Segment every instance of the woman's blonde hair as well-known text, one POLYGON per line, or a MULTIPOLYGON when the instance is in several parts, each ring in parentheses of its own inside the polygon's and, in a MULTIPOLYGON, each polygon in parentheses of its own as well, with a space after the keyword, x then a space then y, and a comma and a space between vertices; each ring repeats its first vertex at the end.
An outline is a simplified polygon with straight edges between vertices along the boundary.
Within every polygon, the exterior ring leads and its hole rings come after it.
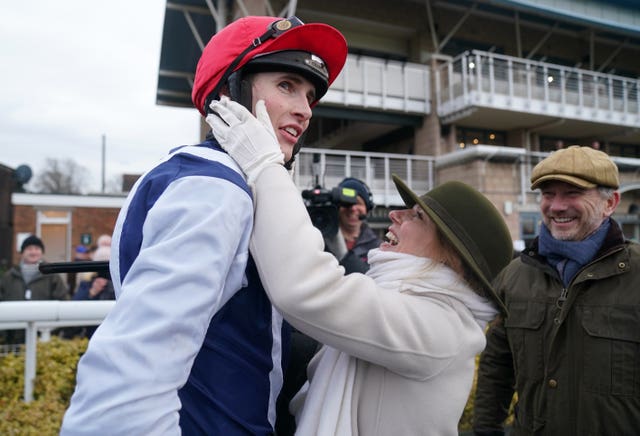
POLYGON ((440 254, 440 259, 436 259, 441 262, 458 273, 474 292, 482 297, 489 298, 489 295, 484 288, 481 281, 458 253, 453 244, 446 238, 441 230, 436 227, 436 233, 439 244, 442 248, 442 252, 440 254))

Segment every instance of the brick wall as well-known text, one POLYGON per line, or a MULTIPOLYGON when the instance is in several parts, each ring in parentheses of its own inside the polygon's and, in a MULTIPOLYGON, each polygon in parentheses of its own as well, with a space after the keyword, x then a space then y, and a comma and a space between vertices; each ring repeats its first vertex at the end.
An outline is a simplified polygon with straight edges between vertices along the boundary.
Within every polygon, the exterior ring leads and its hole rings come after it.
POLYGON ((80 244, 82 233, 90 233, 92 237, 92 244, 95 244, 98 237, 102 234, 107 234, 111 235, 113 231, 119 210, 114 208, 74 208, 72 215, 72 246, 80 244))
MULTIPOLYGON (((120 208, 84 207, 72 207, 65 210, 71 211, 71 252, 73 252, 73 247, 81 243, 81 234, 86 233, 91 234, 92 240, 91 244, 95 244, 97 238, 102 234, 112 234, 120 208)), ((12 261, 14 265, 18 262, 20 257, 15 246, 15 235, 22 233, 36 233, 36 219, 38 207, 23 205, 14 205, 14 217, 13 236, 11 239, 11 249, 13 254, 12 261)), ((46 247, 47 241, 43 241, 46 247)))

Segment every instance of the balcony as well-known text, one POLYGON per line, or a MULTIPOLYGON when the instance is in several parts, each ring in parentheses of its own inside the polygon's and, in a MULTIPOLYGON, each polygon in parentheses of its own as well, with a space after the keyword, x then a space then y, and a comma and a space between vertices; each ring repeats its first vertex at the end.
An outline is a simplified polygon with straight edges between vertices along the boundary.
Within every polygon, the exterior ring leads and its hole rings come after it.
POLYGON ((424 115, 430 113, 430 71, 426 65, 395 61, 349 54, 345 66, 321 101, 324 104, 337 105, 356 108, 424 115))
POLYGON ((474 50, 459 55, 450 62, 440 65, 435 73, 437 111, 443 123, 457 122, 479 127, 491 127, 506 130, 522 128, 534 131, 544 130, 546 134, 580 138, 592 136, 605 137, 609 140, 629 143, 640 142, 640 80, 619 76, 474 50))

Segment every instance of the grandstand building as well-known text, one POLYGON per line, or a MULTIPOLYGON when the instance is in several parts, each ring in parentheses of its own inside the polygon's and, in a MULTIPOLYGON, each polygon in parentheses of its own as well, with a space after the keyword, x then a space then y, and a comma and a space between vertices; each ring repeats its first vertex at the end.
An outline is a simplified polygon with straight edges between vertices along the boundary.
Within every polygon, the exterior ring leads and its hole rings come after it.
POLYGON ((296 171, 296 182, 302 191, 318 183, 330 188, 346 176, 360 177, 371 187, 377 206, 374 219, 383 228, 388 209, 402 205, 391 181, 392 172, 405 179, 416 192, 425 192, 436 184, 455 179, 471 184, 487 195, 504 215, 517 248, 536 236, 540 219, 537 194, 529 190, 530 169, 549 152, 573 144, 598 147, 612 156, 620 168, 622 200, 616 215, 627 237, 640 239, 640 6, 633 0, 299 0, 282 1, 274 0, 167 0, 158 79, 157 104, 189 107, 194 69, 203 47, 216 30, 243 15, 297 16, 305 22, 325 22, 338 28, 347 38, 350 53, 344 70, 314 111, 314 115, 296 171))

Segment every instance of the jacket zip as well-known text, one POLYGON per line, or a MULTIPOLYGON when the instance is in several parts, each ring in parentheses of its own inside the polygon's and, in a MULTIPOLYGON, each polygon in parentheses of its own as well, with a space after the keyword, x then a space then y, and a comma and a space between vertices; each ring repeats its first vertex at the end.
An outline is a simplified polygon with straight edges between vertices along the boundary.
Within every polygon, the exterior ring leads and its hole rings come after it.
MULTIPOLYGON (((561 312, 564 302, 566 301, 568 293, 568 289, 567 287, 563 287, 561 291, 560 295, 556 301, 556 306, 561 312)), ((561 313, 559 311, 558 315, 561 313)))

